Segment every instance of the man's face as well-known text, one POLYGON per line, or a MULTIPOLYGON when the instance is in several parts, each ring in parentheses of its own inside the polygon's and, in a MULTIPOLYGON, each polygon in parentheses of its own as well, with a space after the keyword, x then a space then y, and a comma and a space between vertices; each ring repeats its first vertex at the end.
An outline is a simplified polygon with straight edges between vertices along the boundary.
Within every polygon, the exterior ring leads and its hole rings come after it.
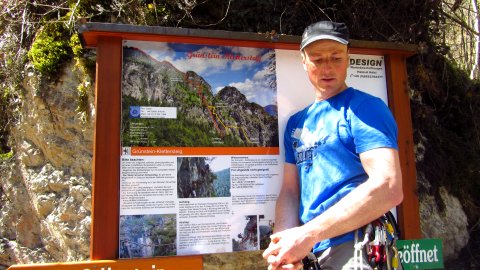
POLYGON ((307 46, 302 54, 302 62, 310 80, 317 92, 317 99, 323 100, 335 95, 347 88, 345 81, 347 73, 347 68, 349 63, 348 46, 332 40, 319 40, 307 46))

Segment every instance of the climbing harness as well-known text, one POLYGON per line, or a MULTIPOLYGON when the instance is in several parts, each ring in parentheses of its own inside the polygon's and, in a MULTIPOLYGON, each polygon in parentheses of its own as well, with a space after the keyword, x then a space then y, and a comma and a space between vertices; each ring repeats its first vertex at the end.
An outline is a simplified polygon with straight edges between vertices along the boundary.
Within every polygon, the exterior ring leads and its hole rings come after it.
MULTIPOLYGON (((398 251, 396 247, 396 242, 400 237, 400 232, 394 216, 390 211, 381 217, 363 227, 364 228, 355 231, 354 258, 354 270, 362 269, 364 262, 363 252, 365 252, 368 263, 372 268, 374 270, 401 270, 403 269, 400 263, 398 251), (360 230, 363 232, 363 239, 360 243, 359 238, 360 230)), ((313 253, 309 253, 302 261, 303 265, 304 265, 303 270, 321 270, 317 257, 313 253)))
POLYGON ((378 219, 366 225, 363 229, 364 236, 363 241, 359 242, 358 229, 355 233, 354 258, 354 270, 360 269, 363 264, 363 251, 366 251, 368 262, 373 269, 374 270, 398 270, 402 269, 399 260, 398 251, 396 247, 396 241, 399 239, 400 235, 397 224, 393 215, 391 212, 388 212, 378 219))
POLYGON ((315 254, 311 252, 302 260, 303 266, 303 270, 321 270, 318 260, 315 254))

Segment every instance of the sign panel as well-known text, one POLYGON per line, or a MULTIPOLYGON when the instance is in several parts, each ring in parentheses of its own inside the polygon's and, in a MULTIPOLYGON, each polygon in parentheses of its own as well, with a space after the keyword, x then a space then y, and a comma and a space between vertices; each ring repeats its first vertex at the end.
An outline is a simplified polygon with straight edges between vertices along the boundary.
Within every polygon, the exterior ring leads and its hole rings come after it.
MULTIPOLYGON (((299 51, 240 47, 137 41, 123 41, 121 156, 119 252, 121 258, 199 254, 266 249, 274 223, 274 209, 282 181, 283 155, 283 130, 289 116, 314 101, 314 92, 303 69, 299 51)), ((382 56, 351 55, 348 84, 381 97, 386 102, 385 66, 382 56)))
POLYGON ((416 240, 398 240, 396 245, 398 250, 400 260, 402 264, 404 270, 415 269, 443 269, 443 247, 441 239, 418 239, 416 240))
POLYGON ((275 61, 275 51, 270 49, 214 46, 173 43, 126 41, 123 48, 122 94, 122 140, 120 211, 120 258, 181 255, 265 249, 268 238, 272 231, 274 207, 280 185, 279 176, 280 172, 275 61))
POLYGON ((363 91, 367 92, 380 98, 388 105, 387 87, 386 84, 385 65, 384 56, 361 55, 355 54, 350 54, 350 63, 347 78, 347 84, 354 86, 363 91))

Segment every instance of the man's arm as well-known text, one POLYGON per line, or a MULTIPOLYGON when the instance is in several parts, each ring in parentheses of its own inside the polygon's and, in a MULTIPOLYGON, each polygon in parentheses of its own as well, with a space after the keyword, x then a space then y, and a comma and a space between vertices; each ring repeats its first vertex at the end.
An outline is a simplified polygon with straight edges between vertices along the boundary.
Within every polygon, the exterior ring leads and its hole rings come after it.
POLYGON ((376 219, 389 210, 399 204, 403 199, 401 173, 398 153, 395 149, 387 148, 378 148, 360 154, 360 158, 363 166, 369 177, 366 182, 360 185, 347 195, 341 200, 322 214, 304 225, 283 231, 273 235, 278 241, 273 245, 269 246, 268 253, 275 255, 275 261, 270 263, 274 266, 296 262, 302 259, 313 246, 317 242, 343 234, 354 230, 376 219))
MULTIPOLYGON (((298 227, 300 223, 298 215, 299 211, 299 205, 300 193, 297 168, 295 164, 285 163, 283 181, 279 195, 276 202, 275 216, 274 233, 280 232, 292 228, 298 227)), ((280 239, 274 235, 271 236, 271 242, 268 248, 264 251, 263 256, 268 261, 275 260, 276 253, 271 251, 276 249, 276 244, 280 239)), ((299 269, 301 265, 300 261, 295 264, 291 264, 287 265, 287 268, 294 269, 299 269)), ((269 270, 274 268, 273 266, 269 266, 269 270)))
POLYGON ((284 166, 284 174, 282 186, 278 197, 276 203, 274 232, 279 232, 291 228, 299 226, 300 224, 298 216, 300 191, 299 189, 298 174, 297 168, 295 164, 286 163, 284 166))

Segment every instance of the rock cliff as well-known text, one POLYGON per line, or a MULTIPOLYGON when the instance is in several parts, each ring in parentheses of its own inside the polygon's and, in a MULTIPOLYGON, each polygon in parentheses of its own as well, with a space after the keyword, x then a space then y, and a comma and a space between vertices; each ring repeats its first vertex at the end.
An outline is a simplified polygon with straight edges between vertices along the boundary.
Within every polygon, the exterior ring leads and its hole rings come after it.
POLYGON ((78 86, 85 75, 74 67, 74 63, 67 63, 58 80, 52 83, 42 81, 28 69, 24 86, 24 92, 19 101, 17 125, 12 130, 11 142, 15 157, 0 164, 1 183, 0 220, 0 267, 18 263, 86 260, 89 256, 89 237, 91 218, 91 169, 93 138, 93 122, 88 120, 93 118, 94 111, 93 100, 93 86, 89 86, 89 111, 78 113, 78 86))

